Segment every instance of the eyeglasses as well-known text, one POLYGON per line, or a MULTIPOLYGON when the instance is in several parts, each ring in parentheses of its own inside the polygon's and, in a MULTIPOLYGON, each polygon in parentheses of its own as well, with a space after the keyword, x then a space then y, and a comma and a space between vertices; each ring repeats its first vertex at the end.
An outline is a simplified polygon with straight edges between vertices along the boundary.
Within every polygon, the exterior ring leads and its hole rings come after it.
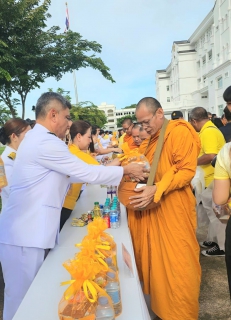
POLYGON ((151 124, 150 123, 154 116, 156 112, 155 112, 152 117, 148 120, 146 120, 138 123, 143 127, 147 127, 151 124))
POLYGON ((133 125, 132 123, 129 127, 125 128, 122 129, 126 132, 132 125, 133 125))

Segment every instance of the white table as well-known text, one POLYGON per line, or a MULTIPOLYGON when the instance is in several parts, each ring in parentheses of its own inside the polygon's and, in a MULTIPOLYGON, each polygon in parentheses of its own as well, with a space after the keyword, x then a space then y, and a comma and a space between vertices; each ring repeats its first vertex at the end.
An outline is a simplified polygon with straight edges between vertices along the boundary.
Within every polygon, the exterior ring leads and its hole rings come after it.
MULTIPOLYGON (((71 227, 71 218, 80 216, 83 213, 92 209, 95 201, 99 201, 102 205, 106 197, 106 189, 99 186, 87 186, 77 203, 71 217, 66 223, 61 231, 59 244, 50 252, 39 271, 18 310, 13 319, 14 320, 58 320, 58 304, 67 286, 60 286, 60 283, 70 279, 70 275, 61 264, 66 260, 73 257, 78 250, 73 244, 80 243, 82 239, 87 233, 86 227, 71 227)), ((144 299, 137 273, 135 262, 133 249, 129 230, 127 226, 126 210, 122 207, 121 214, 121 227, 118 229, 108 229, 107 232, 113 235, 114 239, 117 244, 117 256, 121 289, 122 305, 122 314, 115 319, 122 320, 150 320, 150 318, 144 299), (122 242, 132 257, 133 276, 125 264, 122 258, 122 242)))

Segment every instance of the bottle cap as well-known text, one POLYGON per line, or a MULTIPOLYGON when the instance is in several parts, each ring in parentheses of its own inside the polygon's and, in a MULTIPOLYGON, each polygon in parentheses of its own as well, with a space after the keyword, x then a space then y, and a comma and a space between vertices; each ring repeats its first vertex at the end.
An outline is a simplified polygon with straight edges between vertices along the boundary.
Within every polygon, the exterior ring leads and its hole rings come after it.
POLYGON ((107 258, 105 258, 105 262, 109 265, 113 264, 112 263, 112 259, 109 257, 107 258))
POLYGON ((109 272, 107 274, 108 277, 114 279, 115 277, 115 273, 109 272))
POLYGON ((108 304, 108 300, 107 297, 99 297, 98 299, 98 303, 101 305, 105 305, 108 304))
POLYGON ((94 205, 99 205, 99 202, 94 202, 94 205))

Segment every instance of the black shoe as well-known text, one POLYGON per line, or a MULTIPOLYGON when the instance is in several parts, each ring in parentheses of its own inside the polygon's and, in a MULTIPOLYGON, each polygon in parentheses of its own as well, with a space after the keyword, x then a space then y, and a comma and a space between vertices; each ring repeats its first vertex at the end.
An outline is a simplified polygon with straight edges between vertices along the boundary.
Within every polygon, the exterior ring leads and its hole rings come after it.
POLYGON ((199 245, 203 248, 207 248, 205 249, 216 246, 217 244, 217 243, 210 241, 205 241, 203 242, 199 242, 199 245))
POLYGON ((225 256, 225 253, 222 249, 221 251, 218 245, 215 245, 215 246, 207 250, 205 250, 201 251, 201 254, 205 255, 203 256, 214 257, 221 257, 225 256))

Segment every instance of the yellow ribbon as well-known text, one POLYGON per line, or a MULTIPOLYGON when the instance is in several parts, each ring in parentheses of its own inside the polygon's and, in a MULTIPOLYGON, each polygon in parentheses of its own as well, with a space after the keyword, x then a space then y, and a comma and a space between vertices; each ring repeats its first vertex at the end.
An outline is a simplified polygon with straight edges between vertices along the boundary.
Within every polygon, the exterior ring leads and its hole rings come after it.
MULTIPOLYGON (((98 297, 98 293, 101 293, 102 295, 107 297, 111 304, 112 304, 112 302, 111 298, 104 289, 103 289, 97 285, 94 281, 90 280, 85 280, 83 283, 82 288, 83 286, 83 291, 87 299, 92 303, 96 302, 98 297), (91 298, 89 295, 89 291, 91 296, 91 298)), ((72 286, 78 281, 76 280, 71 280, 63 282, 59 285, 63 286, 64 285, 71 284, 71 286, 66 290, 64 294, 64 298, 67 300, 79 290, 77 289, 76 291, 73 286, 73 289, 72 286)))

